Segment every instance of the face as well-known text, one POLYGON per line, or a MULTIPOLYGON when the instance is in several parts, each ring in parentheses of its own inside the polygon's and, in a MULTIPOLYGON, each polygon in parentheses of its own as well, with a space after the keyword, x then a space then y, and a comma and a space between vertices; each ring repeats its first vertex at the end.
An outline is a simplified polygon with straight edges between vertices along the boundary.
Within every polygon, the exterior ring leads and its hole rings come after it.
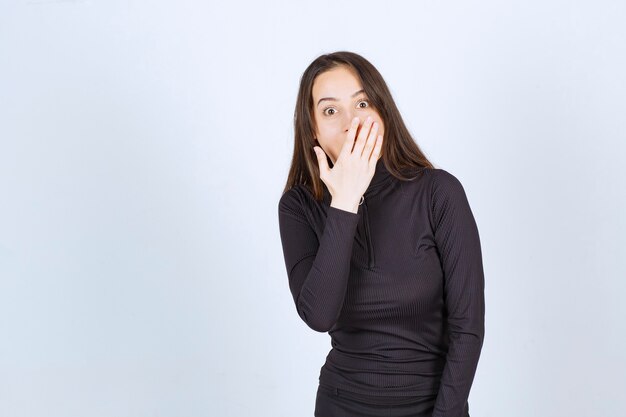
POLYGON ((315 136, 322 148, 331 159, 335 163, 345 141, 353 117, 359 117, 361 127, 367 117, 371 115, 373 122, 379 123, 378 134, 384 135, 384 128, 382 120, 379 114, 371 105, 357 76, 349 69, 343 66, 339 66, 318 75, 313 83, 312 90, 314 105, 315 136))

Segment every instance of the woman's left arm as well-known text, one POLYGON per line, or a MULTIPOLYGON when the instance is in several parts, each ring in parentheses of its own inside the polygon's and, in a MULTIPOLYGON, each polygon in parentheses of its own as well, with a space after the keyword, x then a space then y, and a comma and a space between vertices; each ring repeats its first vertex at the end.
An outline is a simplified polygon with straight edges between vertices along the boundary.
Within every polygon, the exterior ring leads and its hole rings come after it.
POLYGON ((449 340, 449 347, 434 410, 433 417, 464 417, 468 415, 467 402, 479 359, 484 337, 484 318, 485 312, 484 289, 484 277, 481 248, 478 229, 462 184, 455 176, 442 169, 432 169, 431 206, 435 240, 438 248, 444 275, 444 299, 447 312, 447 325, 449 340))

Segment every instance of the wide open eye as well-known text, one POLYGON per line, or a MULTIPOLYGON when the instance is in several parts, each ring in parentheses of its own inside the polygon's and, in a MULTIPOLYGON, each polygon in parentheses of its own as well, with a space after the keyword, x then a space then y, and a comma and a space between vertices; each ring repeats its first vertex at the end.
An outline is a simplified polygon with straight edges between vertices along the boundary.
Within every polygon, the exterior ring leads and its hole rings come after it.
MULTIPOLYGON (((332 116, 333 115, 337 112, 336 111, 333 107, 327 107, 322 110, 322 111, 324 115, 332 116), (331 109, 334 112, 330 113, 331 109)), ((367 108, 369 107, 369 100, 365 99, 361 100, 360 99, 357 105, 360 109, 367 108), (365 103, 366 105, 365 107, 361 106, 361 103, 365 103)))

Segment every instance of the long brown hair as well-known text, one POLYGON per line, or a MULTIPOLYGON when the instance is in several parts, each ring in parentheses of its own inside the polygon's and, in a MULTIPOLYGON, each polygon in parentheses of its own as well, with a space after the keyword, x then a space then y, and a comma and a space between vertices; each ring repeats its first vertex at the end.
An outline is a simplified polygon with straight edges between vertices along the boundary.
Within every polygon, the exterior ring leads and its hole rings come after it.
MULTIPOLYGON (((424 168, 435 168, 423 153, 412 137, 404 123, 390 92, 383 78, 376 68, 365 58, 355 53, 347 51, 338 51, 333 53, 321 55, 308 66, 301 77, 294 115, 294 126, 295 138, 293 155, 287 181, 283 193, 299 184, 307 185, 318 201, 322 200, 324 183, 320 180, 319 165, 313 147, 319 144, 314 135, 315 128, 313 115, 314 107, 312 92, 312 87, 316 77, 324 72, 342 65, 346 66, 356 73, 371 104, 379 113, 385 128, 383 140, 382 161, 392 175, 401 180, 414 179, 409 175, 424 168)), ((330 167, 334 166, 331 160, 327 158, 330 167)))

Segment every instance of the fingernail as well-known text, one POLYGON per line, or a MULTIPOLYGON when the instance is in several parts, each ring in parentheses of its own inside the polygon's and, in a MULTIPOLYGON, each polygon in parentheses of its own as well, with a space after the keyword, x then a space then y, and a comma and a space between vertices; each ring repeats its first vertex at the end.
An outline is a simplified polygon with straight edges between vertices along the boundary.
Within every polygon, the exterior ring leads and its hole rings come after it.
POLYGON ((356 125, 358 123, 359 119, 360 118, 357 117, 353 118, 352 123, 352 125, 356 125))

